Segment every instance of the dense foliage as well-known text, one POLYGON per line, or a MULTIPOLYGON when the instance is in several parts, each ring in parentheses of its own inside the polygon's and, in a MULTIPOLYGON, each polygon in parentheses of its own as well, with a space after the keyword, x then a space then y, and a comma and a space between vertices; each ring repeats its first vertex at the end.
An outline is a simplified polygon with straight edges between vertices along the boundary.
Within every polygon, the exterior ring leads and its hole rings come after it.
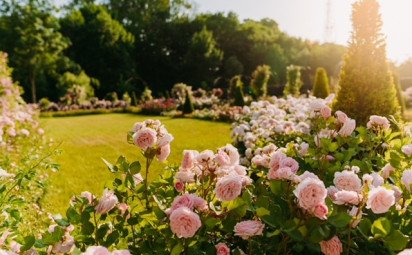
POLYGON ((313 92, 313 96, 320 98, 325 98, 330 94, 329 79, 325 69, 323 68, 318 68, 316 71, 315 81, 314 82, 313 89, 312 94, 313 92))

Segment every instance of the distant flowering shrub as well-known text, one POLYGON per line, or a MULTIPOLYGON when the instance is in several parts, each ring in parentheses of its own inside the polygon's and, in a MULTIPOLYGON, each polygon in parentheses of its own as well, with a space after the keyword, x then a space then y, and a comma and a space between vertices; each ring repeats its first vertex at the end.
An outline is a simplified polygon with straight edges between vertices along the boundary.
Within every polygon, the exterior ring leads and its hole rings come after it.
POLYGON ((162 98, 158 99, 154 99, 142 102, 141 109, 143 114, 154 115, 159 115, 164 112, 169 112, 177 109, 178 106, 176 101, 173 99, 167 99, 162 98))

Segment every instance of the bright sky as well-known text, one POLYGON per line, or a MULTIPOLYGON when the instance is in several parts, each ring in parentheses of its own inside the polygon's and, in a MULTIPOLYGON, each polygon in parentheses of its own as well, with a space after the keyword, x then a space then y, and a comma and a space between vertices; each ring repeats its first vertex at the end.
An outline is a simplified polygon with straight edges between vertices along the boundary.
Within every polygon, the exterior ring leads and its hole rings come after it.
MULTIPOLYGON (((325 41, 325 28, 327 0, 195 0, 199 12, 233 11, 238 14, 241 19, 249 18, 256 19, 267 17, 271 18, 277 21, 281 29, 291 35, 318 41, 325 41)), ((383 31, 387 37, 387 45, 388 57, 395 61, 402 61, 409 57, 412 57, 412 0, 378 0, 381 4, 381 11, 384 24, 383 31)), ((351 26, 351 5, 355 0, 331 0, 330 16, 333 23, 333 32, 330 37, 330 41, 346 45, 350 36, 351 26)))
MULTIPOLYGON (((191 0, 197 3, 197 11, 202 12, 233 11, 238 14, 241 19, 251 18, 258 19, 268 17, 277 21, 281 29, 291 35, 313 40, 321 41, 325 41, 325 28, 327 0, 191 0)), ((378 0, 381 4, 381 11, 384 24, 383 31, 387 37, 387 45, 388 57, 392 60, 399 62, 404 60, 409 57, 412 57, 412 0, 378 0)), ((328 40, 345 45, 350 37, 351 25, 350 17, 351 15, 351 5, 355 0, 331 0, 330 14, 331 20, 335 26, 328 40)), ((54 0, 58 3, 62 3, 67 2, 67 0, 54 0)))

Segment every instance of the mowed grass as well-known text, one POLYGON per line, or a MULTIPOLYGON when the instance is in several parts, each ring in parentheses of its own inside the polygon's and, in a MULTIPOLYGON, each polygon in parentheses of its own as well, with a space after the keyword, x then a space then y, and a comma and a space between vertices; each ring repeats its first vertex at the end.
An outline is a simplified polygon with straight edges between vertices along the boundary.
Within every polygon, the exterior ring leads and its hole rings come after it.
MULTIPOLYGON (((171 145, 171 154, 167 163, 181 163, 183 149, 193 149, 201 151, 207 149, 213 150, 230 142, 230 124, 188 119, 175 119, 164 117, 155 117, 125 114, 107 114, 98 115, 56 118, 45 118, 40 120, 48 136, 61 143, 62 155, 56 158, 61 167, 59 172, 51 173, 45 197, 42 202, 43 207, 48 211, 55 213, 64 213, 72 196, 87 190, 100 196, 106 183, 110 184, 113 178, 113 174, 109 172, 101 159, 102 158, 114 163, 119 155, 124 155, 130 161, 142 158, 140 151, 134 146, 126 142, 127 132, 131 130, 135 122, 139 122, 149 118, 161 120, 168 130, 175 138, 171 145)), ((149 178, 153 179, 166 165, 155 162, 152 166, 149 178)))

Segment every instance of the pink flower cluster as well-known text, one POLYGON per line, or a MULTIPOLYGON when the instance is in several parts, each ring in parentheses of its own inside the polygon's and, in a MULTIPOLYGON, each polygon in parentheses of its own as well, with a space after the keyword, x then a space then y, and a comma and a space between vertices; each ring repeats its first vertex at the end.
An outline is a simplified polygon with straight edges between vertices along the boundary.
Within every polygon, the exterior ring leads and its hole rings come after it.
POLYGON ((248 220, 237 223, 234 228, 235 235, 240 237, 245 240, 246 240, 254 236, 263 235, 263 232, 265 225, 261 222, 257 220, 248 220))
POLYGON ((96 207, 95 208, 96 213, 101 214, 103 214, 102 215, 107 213, 115 207, 118 203, 118 199, 114 192, 107 189, 105 189, 103 193, 103 195, 100 199, 96 207))
POLYGON ((149 120, 142 122, 135 123, 133 130, 133 138, 134 144, 144 151, 153 150, 156 154, 156 156, 161 163, 166 160, 170 154, 170 142, 172 142, 174 138, 166 129, 159 120, 149 120))
POLYGON ((106 247, 100 246, 91 246, 86 249, 86 251, 81 255, 131 255, 130 251, 126 250, 117 250, 110 252, 106 247))

